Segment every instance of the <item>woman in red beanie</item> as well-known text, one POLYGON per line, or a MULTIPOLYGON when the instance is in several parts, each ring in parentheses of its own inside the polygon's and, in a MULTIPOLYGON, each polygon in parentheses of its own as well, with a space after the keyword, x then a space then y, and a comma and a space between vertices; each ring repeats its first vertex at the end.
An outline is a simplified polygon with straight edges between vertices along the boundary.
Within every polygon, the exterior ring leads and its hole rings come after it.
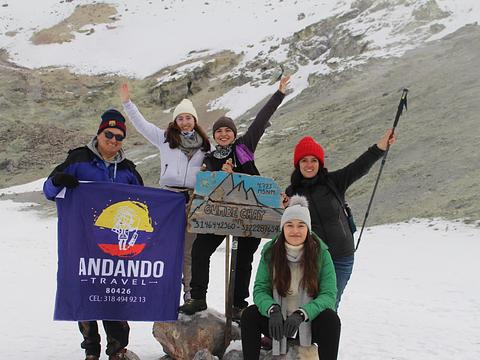
POLYGON ((291 185, 285 190, 288 197, 297 194, 305 196, 308 200, 312 221, 312 230, 327 244, 334 263, 336 273, 338 294, 337 292, 336 307, 338 307, 342 294, 352 273, 354 260, 354 239, 345 208, 345 192, 352 183, 366 175, 375 162, 383 156, 388 144, 393 145, 396 141, 396 137, 392 133, 390 128, 381 139, 358 158, 344 168, 331 172, 324 167, 324 149, 310 135, 301 139, 295 147, 294 156, 294 163, 295 169, 291 176, 291 185))

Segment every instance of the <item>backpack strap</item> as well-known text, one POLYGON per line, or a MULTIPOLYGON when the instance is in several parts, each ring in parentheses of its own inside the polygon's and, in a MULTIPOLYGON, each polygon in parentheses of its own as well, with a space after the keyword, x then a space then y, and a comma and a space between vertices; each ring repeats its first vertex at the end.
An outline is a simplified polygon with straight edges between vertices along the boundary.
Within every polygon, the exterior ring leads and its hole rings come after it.
POLYGON ((327 177, 326 178, 326 183, 327 187, 331 190, 339 202, 347 219, 350 229, 353 235, 357 231, 356 227, 351 209, 348 205, 341 197, 335 185, 331 179, 327 177))
POLYGON ((326 177, 326 184, 327 186, 332 192, 340 204, 346 215, 348 216, 348 214, 346 210, 346 206, 347 206, 344 200, 343 201, 335 185, 332 180, 328 177, 326 177))

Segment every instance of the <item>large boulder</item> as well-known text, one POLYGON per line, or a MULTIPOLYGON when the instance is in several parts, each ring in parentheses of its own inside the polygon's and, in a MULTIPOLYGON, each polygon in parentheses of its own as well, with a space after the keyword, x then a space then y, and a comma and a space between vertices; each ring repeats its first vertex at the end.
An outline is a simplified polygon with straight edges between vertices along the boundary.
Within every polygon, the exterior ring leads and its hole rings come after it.
MULTIPOLYGON (((153 326, 153 335, 162 346, 165 353, 172 358, 178 360, 192 360, 199 351, 208 350, 209 353, 221 358, 225 351, 224 337, 225 323, 225 317, 221 314, 213 310, 206 310, 190 316, 179 314, 178 321, 170 323, 164 323, 156 322, 153 326)), ((237 325, 233 323, 232 328, 232 339, 240 339, 240 331, 237 325)), ((207 353, 202 353, 197 356, 205 355, 207 353)))

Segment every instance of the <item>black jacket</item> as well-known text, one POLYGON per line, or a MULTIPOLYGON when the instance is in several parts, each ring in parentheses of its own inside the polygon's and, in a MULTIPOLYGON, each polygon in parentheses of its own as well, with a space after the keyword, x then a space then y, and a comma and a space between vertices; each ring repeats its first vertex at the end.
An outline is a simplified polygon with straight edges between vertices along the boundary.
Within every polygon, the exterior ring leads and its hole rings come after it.
POLYGON ((299 180, 289 186, 286 190, 286 195, 291 196, 297 194, 305 196, 308 199, 313 231, 329 246, 329 250, 333 259, 353 255, 354 251, 354 239, 349 227, 348 221, 342 206, 332 191, 327 184, 327 178, 334 185, 343 201, 345 197, 345 192, 352 183, 366 175, 375 162, 383 156, 384 152, 374 145, 354 161, 345 167, 336 171, 329 173, 327 169, 321 168, 316 176, 311 179, 306 179, 299 175, 299 180))
POLYGON ((259 172, 254 163, 254 152, 259 141, 268 126, 268 122, 271 117, 283 100, 285 95, 277 90, 259 112, 245 134, 236 139, 232 146, 232 150, 230 155, 222 159, 215 158, 214 151, 206 154, 204 160, 204 164, 207 170, 212 171, 220 171, 227 159, 231 158, 234 166, 233 171, 238 173, 242 173, 250 175, 259 175, 259 172))

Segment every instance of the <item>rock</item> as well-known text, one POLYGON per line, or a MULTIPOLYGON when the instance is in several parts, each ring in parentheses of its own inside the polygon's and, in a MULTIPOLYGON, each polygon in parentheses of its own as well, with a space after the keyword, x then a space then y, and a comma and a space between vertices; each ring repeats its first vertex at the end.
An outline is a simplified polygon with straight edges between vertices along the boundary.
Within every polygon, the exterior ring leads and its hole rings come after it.
POLYGON ((241 350, 232 350, 227 352, 226 352, 222 359, 223 360, 243 360, 243 354, 241 350))
POLYGON ((208 349, 202 349, 196 353, 193 359, 194 360, 218 360, 218 357, 212 355, 208 349))
POLYGON ((127 350, 125 354, 126 355, 126 359, 129 360, 140 360, 140 359, 135 353, 130 350, 127 350))
POLYGON ((289 345, 288 349, 287 354, 280 356, 273 356, 271 351, 268 352, 262 360, 295 360, 299 359, 304 360, 319 360, 318 355, 317 349, 316 345, 312 345, 307 347, 303 347, 298 345, 289 345))
MULTIPOLYGON (((261 350, 259 358, 261 360, 319 360, 318 355, 317 349, 316 345, 312 345, 307 347, 303 347, 292 341, 289 341, 288 349, 287 354, 279 356, 273 356, 271 351, 261 350)), ((241 345, 234 341, 233 345, 231 344, 226 351, 224 356, 223 356, 222 360, 243 360, 243 353, 241 349, 241 345)))
MULTIPOLYGON (((165 353, 171 357, 178 360, 190 360, 194 358, 197 352, 205 350, 217 357, 221 357, 225 351, 224 340, 225 317, 219 313, 213 310, 207 310, 195 314, 191 316, 180 314, 178 320, 172 323, 165 323, 155 322, 153 328, 153 335, 162 346, 165 353)), ((232 339, 240 339, 240 329, 233 323, 232 330, 232 339)), ((207 355, 206 353, 202 353, 197 356, 207 355)), ((204 359, 203 357, 198 359, 204 359)))

